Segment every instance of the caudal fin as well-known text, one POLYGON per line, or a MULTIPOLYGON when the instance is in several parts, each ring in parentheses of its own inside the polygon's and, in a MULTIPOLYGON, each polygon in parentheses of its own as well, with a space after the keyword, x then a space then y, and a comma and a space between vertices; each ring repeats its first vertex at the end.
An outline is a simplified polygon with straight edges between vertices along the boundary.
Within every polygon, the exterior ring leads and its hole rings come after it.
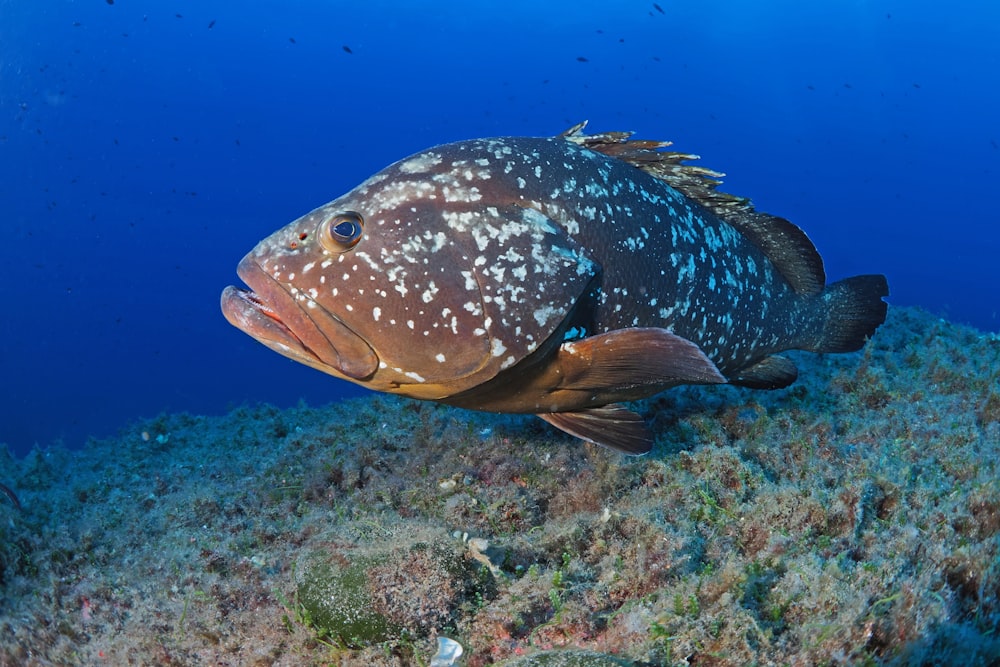
POLYGON ((890 293, 885 275, 862 275, 841 280, 826 287, 821 297, 827 316, 819 337, 811 349, 817 352, 849 352, 859 350, 885 320, 887 312, 887 303, 882 299, 890 293))

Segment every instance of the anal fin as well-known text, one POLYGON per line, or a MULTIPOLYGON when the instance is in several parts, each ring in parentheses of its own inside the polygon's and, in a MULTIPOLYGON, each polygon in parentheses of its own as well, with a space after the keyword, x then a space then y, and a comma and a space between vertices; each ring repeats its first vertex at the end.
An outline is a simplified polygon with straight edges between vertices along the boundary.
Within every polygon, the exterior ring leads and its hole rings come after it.
POLYGON ((571 412, 538 414, 538 416, 557 428, 578 438, 631 455, 641 455, 649 452, 652 448, 653 438, 640 415, 617 404, 610 404, 604 406, 571 412))
POLYGON ((741 370, 730 380, 731 384, 756 389, 777 389, 786 387, 793 383, 797 378, 798 371, 793 362, 783 356, 773 355, 765 358, 748 367, 741 370))

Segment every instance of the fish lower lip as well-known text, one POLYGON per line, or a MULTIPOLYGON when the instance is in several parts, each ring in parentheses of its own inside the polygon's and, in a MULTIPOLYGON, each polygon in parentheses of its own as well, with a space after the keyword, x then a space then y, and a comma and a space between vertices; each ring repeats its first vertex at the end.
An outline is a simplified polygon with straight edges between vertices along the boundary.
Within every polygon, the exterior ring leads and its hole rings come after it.
POLYGON ((287 343, 295 343, 314 356, 319 357, 307 347, 281 319, 279 315, 256 293, 251 290, 230 286, 223 291, 221 304, 224 315, 233 325, 262 342, 289 339, 287 343))
POLYGON ((229 286, 222 292, 221 305, 224 314, 229 322, 268 347, 290 358, 328 373, 356 380, 365 379, 377 370, 379 359, 367 343, 349 328, 322 308, 306 309, 268 274, 261 269, 252 256, 248 255, 239 264, 238 273, 251 290, 229 286))

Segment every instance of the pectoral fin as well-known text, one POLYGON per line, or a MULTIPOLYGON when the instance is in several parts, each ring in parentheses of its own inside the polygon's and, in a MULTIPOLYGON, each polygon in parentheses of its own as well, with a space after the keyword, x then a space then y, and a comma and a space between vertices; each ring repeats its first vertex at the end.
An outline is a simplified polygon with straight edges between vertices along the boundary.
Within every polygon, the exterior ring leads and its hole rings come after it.
POLYGON ((538 414, 541 418, 560 429, 585 440, 629 454, 644 454, 652 448, 652 437, 640 416, 615 402, 621 400, 633 400, 650 396, 666 388, 682 384, 715 384, 727 381, 712 361, 693 343, 664 329, 656 328, 628 328, 565 343, 559 349, 556 366, 558 379, 553 395, 577 397, 567 403, 596 405, 586 409, 538 414))
POLYGON ((606 392, 628 392, 643 388, 656 387, 655 391, 646 393, 650 395, 668 387, 683 384, 715 384, 727 381, 712 361, 693 343, 662 328, 627 328, 565 343, 560 347, 558 361, 563 377, 559 384, 560 389, 606 392))

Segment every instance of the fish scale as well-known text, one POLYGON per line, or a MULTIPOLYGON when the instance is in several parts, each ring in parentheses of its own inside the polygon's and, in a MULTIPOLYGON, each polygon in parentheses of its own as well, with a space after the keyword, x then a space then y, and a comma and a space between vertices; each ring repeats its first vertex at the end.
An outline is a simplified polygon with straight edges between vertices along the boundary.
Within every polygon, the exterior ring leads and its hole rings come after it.
POLYGON ((792 348, 834 353, 859 349, 885 319, 888 288, 884 275, 859 276, 826 286, 822 260, 805 233, 787 220, 755 211, 748 200, 717 191, 719 173, 689 164, 694 156, 666 151, 667 142, 634 141, 629 133, 583 134, 583 123, 554 138, 506 137, 472 140, 438 146, 392 164, 351 191, 270 235, 242 260, 237 271, 250 289, 226 288, 221 305, 229 321, 282 355, 372 389, 479 410, 535 414, 570 434, 629 453, 648 452, 653 440, 642 419, 622 404, 680 384, 728 383, 761 388, 787 387, 798 374, 793 364, 778 353, 792 348))

